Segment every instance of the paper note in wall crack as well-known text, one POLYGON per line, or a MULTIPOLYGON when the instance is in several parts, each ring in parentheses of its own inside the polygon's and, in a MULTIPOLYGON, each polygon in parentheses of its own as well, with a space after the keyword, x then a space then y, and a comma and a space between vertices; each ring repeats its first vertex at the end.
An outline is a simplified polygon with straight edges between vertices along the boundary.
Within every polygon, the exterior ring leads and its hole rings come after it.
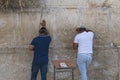
POLYGON ((68 67, 66 63, 65 62, 61 62, 60 65, 60 67, 64 68, 68 67))

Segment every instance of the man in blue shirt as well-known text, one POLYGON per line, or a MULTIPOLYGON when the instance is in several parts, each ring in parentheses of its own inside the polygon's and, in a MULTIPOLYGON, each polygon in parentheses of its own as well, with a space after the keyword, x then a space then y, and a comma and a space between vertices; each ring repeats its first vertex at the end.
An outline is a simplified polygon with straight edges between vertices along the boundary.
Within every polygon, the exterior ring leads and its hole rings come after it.
MULTIPOLYGON (((34 50, 34 55, 32 64, 32 68, 31 72, 32 70, 31 76, 31 80, 36 80, 37 76, 37 75, 40 69, 41 75, 41 80, 47 80, 47 74, 48 64, 49 58, 48 60, 49 47, 51 40, 51 38, 48 34, 48 32, 46 28, 44 27, 42 27, 39 31, 39 33, 40 35, 34 38, 31 43, 29 47, 30 50, 34 50)), ((44 24, 44 21, 43 22, 44 24)))

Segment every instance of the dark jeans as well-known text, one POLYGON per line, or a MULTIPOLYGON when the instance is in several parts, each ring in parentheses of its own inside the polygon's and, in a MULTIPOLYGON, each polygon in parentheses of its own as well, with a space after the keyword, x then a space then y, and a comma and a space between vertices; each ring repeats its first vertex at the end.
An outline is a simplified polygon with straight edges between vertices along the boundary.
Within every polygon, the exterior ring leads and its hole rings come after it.
POLYGON ((41 64, 32 64, 32 71, 31 76, 31 80, 36 80, 37 76, 37 75, 40 69, 41 76, 41 80, 47 80, 47 73, 48 67, 48 63, 43 64, 45 63, 41 64))

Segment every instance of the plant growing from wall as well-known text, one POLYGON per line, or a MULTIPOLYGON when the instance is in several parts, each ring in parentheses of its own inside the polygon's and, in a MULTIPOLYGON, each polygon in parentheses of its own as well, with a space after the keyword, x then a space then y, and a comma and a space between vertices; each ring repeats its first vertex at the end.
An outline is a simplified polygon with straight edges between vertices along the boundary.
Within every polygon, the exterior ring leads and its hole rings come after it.
POLYGON ((6 12, 11 11, 21 11, 25 9, 32 9, 30 8, 34 9, 32 8, 38 8, 43 7, 44 3, 44 0, 0 0, 0 10, 1 12, 5 12, 8 11, 6 12))

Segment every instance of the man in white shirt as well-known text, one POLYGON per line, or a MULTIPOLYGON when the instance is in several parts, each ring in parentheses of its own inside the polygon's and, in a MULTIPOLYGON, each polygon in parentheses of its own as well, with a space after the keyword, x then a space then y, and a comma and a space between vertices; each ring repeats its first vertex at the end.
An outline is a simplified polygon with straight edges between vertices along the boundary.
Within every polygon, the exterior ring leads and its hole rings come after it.
POLYGON ((77 59, 77 63, 80 71, 81 72, 82 80, 88 80, 87 75, 87 69, 90 64, 91 64, 93 51, 93 42, 94 34, 91 30, 87 30, 84 26, 81 26, 80 28, 76 30, 78 33, 75 37, 74 40, 73 47, 74 49, 78 49, 77 59))

